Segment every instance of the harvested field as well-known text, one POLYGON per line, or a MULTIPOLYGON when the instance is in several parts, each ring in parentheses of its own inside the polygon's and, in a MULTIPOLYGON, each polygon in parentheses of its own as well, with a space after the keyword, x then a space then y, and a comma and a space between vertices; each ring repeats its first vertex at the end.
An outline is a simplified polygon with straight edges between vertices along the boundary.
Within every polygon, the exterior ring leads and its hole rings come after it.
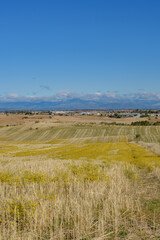
MULTIPOLYGON (((18 114, 2 114, 1 112, 0 117, 0 126, 12 125, 25 124, 23 123, 32 124, 36 121, 37 121, 50 124, 51 123, 76 123, 102 123, 100 122, 109 123, 115 122, 117 123, 130 124, 133 122, 139 121, 142 120, 141 118, 135 118, 131 117, 125 118, 110 118, 103 116, 86 116, 80 115, 66 116, 61 116, 55 115, 51 116, 47 114, 30 115, 18 114)), ((152 118, 151 117, 151 122, 160 121, 160 117, 156 118, 158 119, 152 118)), ((143 118, 143 121, 144 120, 148 120, 148 118, 143 118)))
POLYGON ((153 143, 157 142, 158 144, 160 141, 160 126, 122 126, 108 125, 104 126, 99 124, 66 124, 62 124, 58 123, 58 124, 53 123, 48 124, 44 123, 35 123, 31 124, 27 124, 14 126, 2 127, 0 129, 0 140, 23 142, 38 141, 47 142, 52 141, 56 139, 67 139, 73 141, 77 139, 84 140, 97 141, 98 138, 101 141, 107 142, 114 141, 122 141, 123 136, 128 141, 140 141, 153 143))

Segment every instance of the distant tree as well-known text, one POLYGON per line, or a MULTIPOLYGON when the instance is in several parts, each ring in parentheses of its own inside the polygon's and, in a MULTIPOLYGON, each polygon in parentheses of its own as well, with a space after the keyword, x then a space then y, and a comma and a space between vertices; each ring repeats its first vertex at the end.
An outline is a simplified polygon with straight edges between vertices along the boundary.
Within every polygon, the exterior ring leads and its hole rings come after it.
POLYGON ((147 121, 138 121, 136 122, 132 122, 131 125, 134 126, 148 126, 153 125, 149 123, 151 122, 147 121))

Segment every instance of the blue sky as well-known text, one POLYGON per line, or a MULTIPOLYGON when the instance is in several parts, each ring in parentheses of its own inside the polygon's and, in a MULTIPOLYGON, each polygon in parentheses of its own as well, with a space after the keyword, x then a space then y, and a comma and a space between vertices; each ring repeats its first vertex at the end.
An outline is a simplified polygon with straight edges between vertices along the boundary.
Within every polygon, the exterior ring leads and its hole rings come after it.
POLYGON ((120 94, 124 94, 144 92, 153 92, 160 93, 160 0, 153 0, 66 0, 28 0, 24 1, 20 0, 4 0, 0 2, 0 95, 16 94, 26 96, 51 96, 62 90, 83 94, 114 92, 120 94))

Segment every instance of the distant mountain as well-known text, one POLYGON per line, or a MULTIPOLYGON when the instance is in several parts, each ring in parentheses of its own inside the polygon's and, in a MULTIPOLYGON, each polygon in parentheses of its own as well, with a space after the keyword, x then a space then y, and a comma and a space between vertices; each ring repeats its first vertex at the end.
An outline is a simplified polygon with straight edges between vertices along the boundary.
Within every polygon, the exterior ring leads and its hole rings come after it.
POLYGON ((152 99, 130 98, 115 98, 103 97, 105 96, 94 99, 83 99, 79 97, 68 98, 62 99, 56 99, 48 101, 44 100, 33 100, 35 99, 28 101, 29 100, 21 101, 7 101, 9 102, 1 101, 0 104, 0 111, 11 110, 79 110, 84 109, 82 110, 89 109, 106 110, 109 109, 160 109, 160 99, 152 99))

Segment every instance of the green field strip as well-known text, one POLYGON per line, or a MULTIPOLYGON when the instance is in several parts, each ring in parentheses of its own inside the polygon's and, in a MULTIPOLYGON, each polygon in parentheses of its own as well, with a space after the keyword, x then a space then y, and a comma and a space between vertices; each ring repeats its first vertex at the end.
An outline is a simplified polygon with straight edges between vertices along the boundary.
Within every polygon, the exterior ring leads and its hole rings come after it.
MULTIPOLYGON (((9 141, 26 142, 36 141, 47 142, 52 141, 55 139, 75 139, 82 138, 109 137, 114 138, 112 137, 126 136, 134 141, 138 141, 151 142, 151 143, 160 141, 160 127, 158 126, 102 126, 98 125, 90 126, 83 126, 77 127, 73 126, 67 127, 47 127, 45 128, 35 127, 35 125, 31 125, 31 127, 28 127, 20 125, 20 126, 9 127, 5 127, 0 130, 0 139, 1 141, 5 140, 9 141), (140 135, 138 139, 136 139, 136 135, 140 135)), ((119 142, 118 138, 117 139, 119 142)))

